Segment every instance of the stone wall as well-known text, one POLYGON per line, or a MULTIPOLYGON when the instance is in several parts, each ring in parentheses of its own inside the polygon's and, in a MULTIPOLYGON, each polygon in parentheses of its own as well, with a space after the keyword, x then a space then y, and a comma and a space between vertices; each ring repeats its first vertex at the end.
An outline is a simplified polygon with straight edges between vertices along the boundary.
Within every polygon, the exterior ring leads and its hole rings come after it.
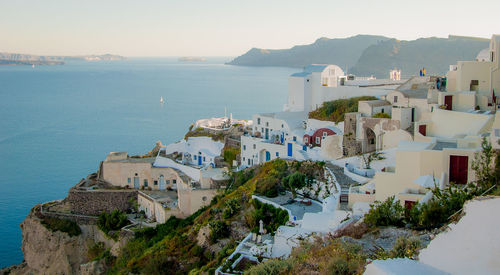
POLYGON ((93 190, 89 191, 77 190, 70 190, 66 199, 65 199, 70 205, 73 213, 83 215, 100 215, 103 211, 110 212, 116 209, 122 211, 126 211, 132 207, 131 201, 136 200, 137 198, 137 191, 133 190, 93 190))
POLYGON ((358 155, 362 150, 361 142, 356 140, 356 136, 357 118, 359 113, 346 113, 345 116, 344 125, 343 148, 343 154, 348 157, 358 155))

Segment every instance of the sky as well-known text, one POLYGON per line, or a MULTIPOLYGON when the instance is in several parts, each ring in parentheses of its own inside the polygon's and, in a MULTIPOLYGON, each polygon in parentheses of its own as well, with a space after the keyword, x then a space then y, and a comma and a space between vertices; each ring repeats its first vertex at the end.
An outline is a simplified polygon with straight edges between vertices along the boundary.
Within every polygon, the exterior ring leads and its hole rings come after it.
POLYGON ((446 37, 450 34, 490 38, 493 33, 500 33, 500 21, 498 17, 500 1, 492 0, 423 0, 417 1, 397 0, 300 0, 254 0, 250 1, 238 0, 157 0, 0 0, 0 52, 7 52, 46 55, 68 55, 112 53, 127 56, 238 56, 254 47, 272 49, 290 48, 296 45, 310 44, 320 37, 341 38, 362 34, 382 35, 403 40, 411 40, 422 37, 446 37))

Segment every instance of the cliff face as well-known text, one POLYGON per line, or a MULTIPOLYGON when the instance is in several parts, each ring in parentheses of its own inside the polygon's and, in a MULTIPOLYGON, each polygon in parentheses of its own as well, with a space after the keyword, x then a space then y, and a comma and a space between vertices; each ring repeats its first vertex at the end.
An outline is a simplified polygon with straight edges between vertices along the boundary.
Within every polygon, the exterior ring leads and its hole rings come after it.
MULTIPOLYGON (((83 274, 100 274, 100 272, 89 272, 88 264, 84 265, 89 262, 88 253, 89 249, 94 243, 102 242, 106 248, 111 248, 111 253, 116 255, 119 249, 121 242, 116 242, 108 238, 94 225, 79 224, 81 231, 80 235, 71 237, 66 233, 58 231, 53 232, 42 225, 41 220, 34 213, 33 209, 21 225, 23 238, 22 247, 26 266, 21 270, 13 270, 12 274, 83 274)), ((102 268, 95 268, 94 270, 102 270, 102 268)))

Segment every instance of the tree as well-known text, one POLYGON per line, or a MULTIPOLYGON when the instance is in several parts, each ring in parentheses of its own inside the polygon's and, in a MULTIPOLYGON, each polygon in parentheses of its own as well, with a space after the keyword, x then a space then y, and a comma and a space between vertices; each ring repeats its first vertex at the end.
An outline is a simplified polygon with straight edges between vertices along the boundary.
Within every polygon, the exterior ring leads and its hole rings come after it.
POLYGON ((295 172, 284 179, 284 184, 292 193, 294 198, 295 196, 296 198, 296 190, 299 189, 303 188, 306 184, 306 178, 305 174, 299 172, 295 172))

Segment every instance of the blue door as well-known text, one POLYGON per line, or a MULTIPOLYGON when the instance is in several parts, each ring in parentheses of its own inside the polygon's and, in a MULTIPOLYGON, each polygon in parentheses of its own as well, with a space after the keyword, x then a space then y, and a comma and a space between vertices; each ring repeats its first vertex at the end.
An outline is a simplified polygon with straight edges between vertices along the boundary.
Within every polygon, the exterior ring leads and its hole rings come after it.
POLYGON ((292 155, 293 148, 293 144, 292 143, 288 143, 288 156, 291 157, 292 155))
POLYGON ((284 142, 284 133, 282 133, 281 136, 281 144, 285 143, 284 142))
POLYGON ((202 164, 202 158, 200 154, 198 157, 198 165, 201 166, 202 164))
POLYGON ((307 146, 305 144, 303 147, 303 151, 307 151, 307 146))
POLYGON ((266 151, 266 161, 270 161, 271 157, 271 156, 270 152, 266 151))
POLYGON ((139 181, 139 177, 134 177, 134 187, 135 189, 139 189, 140 187, 139 181))

